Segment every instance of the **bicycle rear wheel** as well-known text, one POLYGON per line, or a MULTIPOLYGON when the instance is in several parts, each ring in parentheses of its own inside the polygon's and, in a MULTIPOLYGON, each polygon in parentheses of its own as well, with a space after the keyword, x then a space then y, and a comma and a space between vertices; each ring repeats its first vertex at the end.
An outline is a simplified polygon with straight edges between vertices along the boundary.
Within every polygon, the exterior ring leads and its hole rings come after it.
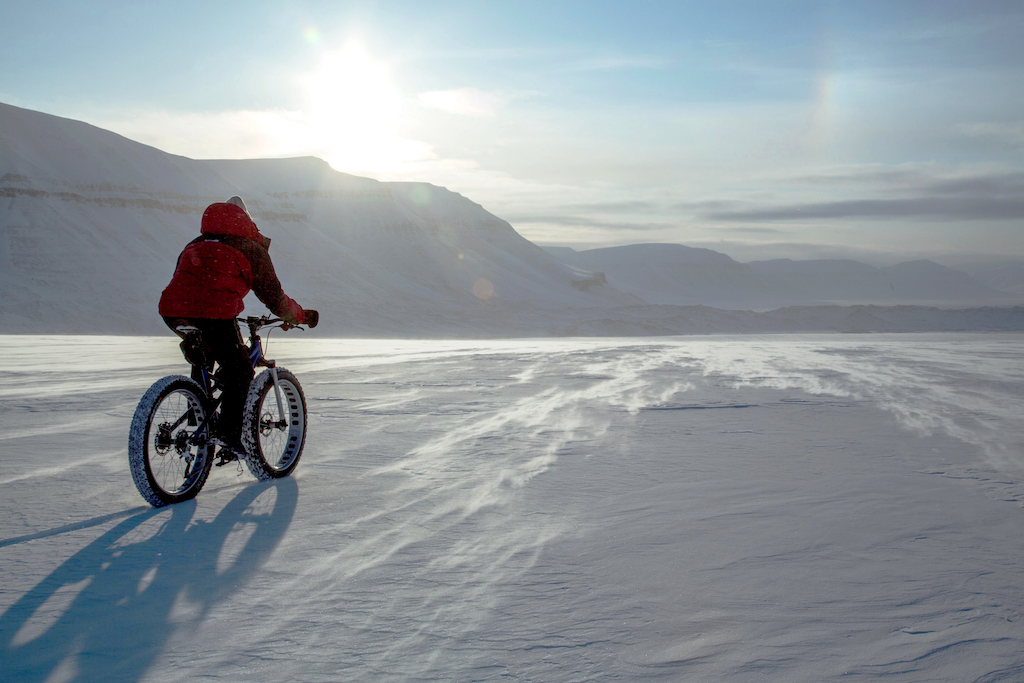
POLYGON ((155 507, 181 502, 195 497, 207 480, 212 465, 213 447, 203 438, 200 444, 194 443, 194 433, 207 416, 207 400, 201 387, 192 379, 182 376, 169 376, 158 381, 144 394, 137 407, 131 424, 128 448, 130 468, 135 485, 144 499, 155 507))
POLYGON ((250 471, 257 479, 266 480, 288 476, 296 467, 301 456, 306 436, 307 414, 305 398, 299 380, 290 372, 282 368, 276 368, 284 413, 280 412, 271 371, 267 370, 258 375, 251 383, 243 414, 242 442, 246 452, 246 462, 250 471))

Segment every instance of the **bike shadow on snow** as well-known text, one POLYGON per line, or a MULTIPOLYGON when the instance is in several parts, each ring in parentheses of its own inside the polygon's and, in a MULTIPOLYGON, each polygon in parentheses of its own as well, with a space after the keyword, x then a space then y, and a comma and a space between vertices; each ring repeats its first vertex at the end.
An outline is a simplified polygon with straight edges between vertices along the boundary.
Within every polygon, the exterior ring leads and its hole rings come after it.
POLYGON ((129 517, 73 556, 0 616, 0 681, 137 681, 144 676, 172 635, 181 628, 197 628, 213 607, 230 596, 265 563, 283 537, 293 518, 298 498, 298 484, 290 477, 247 487, 234 497, 212 521, 193 520, 197 508, 194 500, 158 510, 149 510, 129 517))

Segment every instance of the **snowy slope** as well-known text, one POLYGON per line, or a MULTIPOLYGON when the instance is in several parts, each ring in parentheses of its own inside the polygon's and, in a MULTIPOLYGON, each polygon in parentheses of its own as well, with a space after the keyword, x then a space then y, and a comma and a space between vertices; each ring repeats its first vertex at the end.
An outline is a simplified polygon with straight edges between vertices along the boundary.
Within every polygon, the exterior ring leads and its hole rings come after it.
POLYGON ((271 355, 301 378, 310 408, 310 433, 295 476, 265 486, 231 467, 216 469, 196 501, 152 512, 135 492, 126 462, 125 437, 137 399, 154 379, 184 368, 170 338, 0 337, 0 431, 4 468, 0 481, 0 680, 73 682, 320 681, 731 681, 929 681, 1020 681, 1024 676, 1024 592, 1024 453, 1024 340, 1020 334, 510 341, 364 341, 311 339, 271 341, 271 355))
POLYGON ((721 253, 675 244, 644 244, 580 251, 562 248, 550 252, 567 263, 604 273, 610 285, 636 295, 652 304, 703 305, 731 309, 765 310, 785 306, 830 303, 850 303, 960 305, 1004 305, 1021 302, 1018 297, 982 284, 966 274, 929 261, 916 261, 880 268, 850 260, 819 260, 797 261, 783 259, 742 264, 721 253))
POLYGON ((513 330, 517 316, 535 308, 624 305, 637 300, 590 279, 590 274, 563 264, 517 234, 511 226, 460 195, 424 183, 384 183, 337 173, 319 159, 199 161, 171 155, 86 124, 0 104, 0 283, 5 295, 0 303, 0 323, 19 331, 157 331, 161 325, 154 306, 182 247, 196 234, 204 206, 237 193, 244 196, 260 229, 274 240, 272 254, 286 290, 306 306, 323 310, 326 327, 353 333, 464 333, 500 323, 513 330))

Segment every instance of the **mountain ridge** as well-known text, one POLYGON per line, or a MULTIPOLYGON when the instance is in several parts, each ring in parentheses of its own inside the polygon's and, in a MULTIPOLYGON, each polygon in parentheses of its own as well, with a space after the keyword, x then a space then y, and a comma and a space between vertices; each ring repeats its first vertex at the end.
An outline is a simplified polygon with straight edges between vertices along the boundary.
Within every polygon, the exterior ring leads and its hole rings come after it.
MULTIPOLYGON (((562 261, 520 235, 511 225, 460 194, 428 183, 388 183, 341 173, 315 157, 198 160, 166 153, 92 125, 0 103, 0 322, 7 333, 167 334, 155 306, 183 246, 196 236, 205 206, 235 194, 243 196, 260 228, 273 239, 272 256, 285 290, 306 307, 321 309, 323 330, 330 335, 415 337, 542 336, 565 334, 638 335, 725 331, 845 329, 851 326, 810 308, 774 314, 667 305, 678 302, 651 300, 617 284, 611 272, 562 261)), ((634 267, 661 278, 662 293, 671 293, 680 276, 743 294, 732 273, 740 272, 756 287, 765 278, 752 267, 711 250, 675 245, 642 245, 604 250, 603 258, 627 252, 634 267)), ((918 313, 931 319, 922 329, 963 329, 964 319, 984 329, 1024 329, 1024 308, 973 315, 922 308, 918 313)), ((883 328, 904 329, 890 319, 883 328)))
POLYGON ((687 306, 706 305, 732 310, 765 310, 794 305, 867 304, 984 305, 1020 303, 1021 298, 1011 291, 1000 291, 977 281, 969 274, 926 260, 909 261, 880 268, 848 259, 793 260, 779 259, 741 263, 713 250, 666 244, 621 246, 579 251, 568 248, 548 248, 552 254, 570 264, 604 273, 610 285, 633 294, 650 303, 687 306))

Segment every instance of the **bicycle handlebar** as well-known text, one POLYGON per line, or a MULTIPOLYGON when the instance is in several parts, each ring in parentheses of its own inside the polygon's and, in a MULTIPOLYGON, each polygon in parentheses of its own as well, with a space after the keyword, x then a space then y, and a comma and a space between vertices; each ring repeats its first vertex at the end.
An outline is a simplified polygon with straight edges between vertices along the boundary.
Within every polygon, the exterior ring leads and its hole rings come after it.
MULTIPOLYGON (((236 318, 236 320, 247 324, 251 331, 255 332, 262 328, 278 324, 278 323, 289 324, 282 319, 265 315, 263 316, 249 316, 242 318, 236 318)), ((301 327, 301 325, 291 325, 291 327, 301 327)))
POLYGON ((304 326, 310 328, 316 327, 319 321, 319 315, 318 311, 311 309, 304 309, 305 321, 297 325, 289 323, 283 319, 269 316, 270 315, 239 317, 235 319, 246 324, 254 335, 259 329, 280 323, 280 327, 292 328, 296 327, 302 329, 304 326))

